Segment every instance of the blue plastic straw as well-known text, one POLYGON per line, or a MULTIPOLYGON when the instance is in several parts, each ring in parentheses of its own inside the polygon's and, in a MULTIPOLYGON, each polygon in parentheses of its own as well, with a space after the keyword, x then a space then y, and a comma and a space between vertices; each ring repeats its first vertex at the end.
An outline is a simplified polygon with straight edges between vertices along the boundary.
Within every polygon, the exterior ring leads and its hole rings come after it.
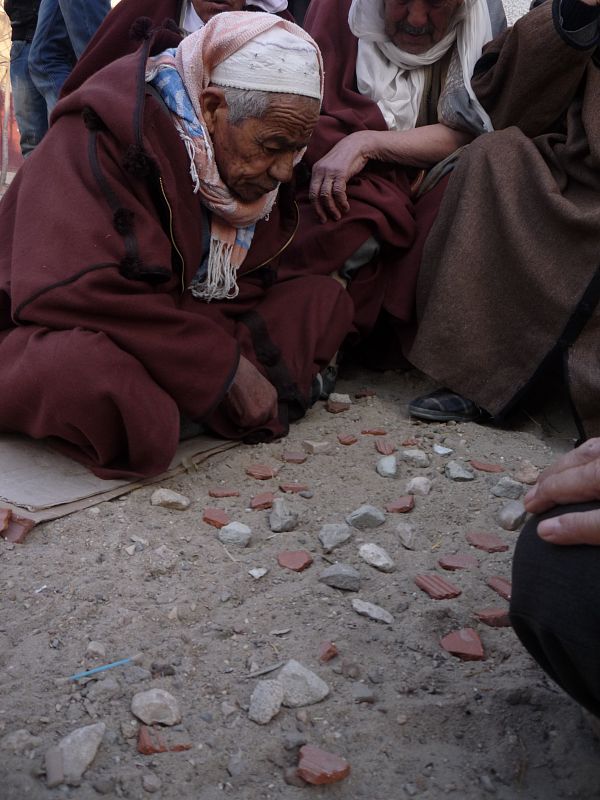
POLYGON ((101 666, 85 671, 70 676, 67 680, 71 681, 75 681, 110 669, 127 664, 136 660, 139 657, 137 656, 130 657, 101 666))

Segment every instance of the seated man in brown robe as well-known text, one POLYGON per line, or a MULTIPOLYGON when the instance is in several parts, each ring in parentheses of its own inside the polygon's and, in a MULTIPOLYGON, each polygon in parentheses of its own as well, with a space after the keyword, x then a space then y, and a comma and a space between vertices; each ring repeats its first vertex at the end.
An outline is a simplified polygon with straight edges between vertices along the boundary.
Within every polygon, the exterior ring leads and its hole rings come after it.
POLYGON ((462 153, 451 176, 438 217, 425 247, 417 294, 419 324, 416 338, 407 355, 412 363, 447 389, 414 400, 408 408, 413 416, 431 420, 474 419, 484 411, 500 422, 544 375, 552 391, 564 375, 581 437, 600 435, 600 361, 598 357, 600 277, 600 7, 597 0, 548 0, 518 20, 512 29, 486 47, 471 83, 497 130, 476 140, 462 153))
POLYGON ((137 52, 111 63, 59 103, 48 135, 18 173, 0 205, 0 355, 4 389, 0 397, 0 430, 47 438, 60 451, 89 466, 101 478, 154 476, 168 467, 178 443, 181 417, 201 423, 225 437, 263 440, 283 435, 315 398, 314 382, 345 336, 351 321, 351 304, 339 284, 328 277, 304 276, 283 283, 277 281, 277 266, 298 222, 281 183, 289 181, 317 120, 322 89, 321 59, 314 41, 297 26, 270 14, 234 12, 217 16, 200 31, 183 39, 169 30, 156 32, 137 52))

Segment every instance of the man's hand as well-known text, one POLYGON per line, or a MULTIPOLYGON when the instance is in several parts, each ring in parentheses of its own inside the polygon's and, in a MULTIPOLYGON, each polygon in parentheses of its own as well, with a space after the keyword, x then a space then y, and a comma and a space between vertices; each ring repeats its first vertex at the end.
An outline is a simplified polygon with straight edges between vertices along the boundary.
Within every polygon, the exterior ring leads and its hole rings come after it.
POLYGON ((580 1, 587 5, 592 6, 600 5, 600 0, 582 0, 580 1))
POLYGON ((273 386, 257 369, 250 361, 241 355, 239 363, 232 385, 223 401, 224 407, 232 420, 241 427, 249 429, 259 427, 277 416, 277 392, 273 386))
MULTIPOLYGON (((600 439, 596 438, 588 441, 579 447, 558 459, 553 465, 543 472, 537 484, 527 494, 524 501, 527 511, 534 513, 541 513, 557 505, 600 500, 600 439)), ((538 534, 545 540, 554 544, 585 544, 600 545, 600 510, 565 514, 542 521, 538 526, 538 534)))
POLYGON ((347 136, 341 140, 322 158, 313 166, 309 194, 309 198, 320 221, 325 223, 329 218, 338 221, 349 209, 346 189, 348 181, 362 170, 369 160, 368 145, 370 138, 370 131, 358 131, 347 136))

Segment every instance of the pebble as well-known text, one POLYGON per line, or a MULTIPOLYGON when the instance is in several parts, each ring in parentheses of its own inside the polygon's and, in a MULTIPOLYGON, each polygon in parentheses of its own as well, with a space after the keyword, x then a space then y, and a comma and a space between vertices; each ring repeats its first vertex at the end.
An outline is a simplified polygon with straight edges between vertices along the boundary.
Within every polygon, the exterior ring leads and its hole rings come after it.
POLYGON ((366 616, 375 621, 387 624, 393 624, 394 620, 393 616, 388 611, 377 605, 358 599, 352 599, 352 608, 359 614, 363 616, 366 616))
POLYGON ((379 570, 388 573, 394 571, 395 565, 388 553, 381 547, 374 543, 365 543, 359 547, 359 555, 365 562, 379 570))
POLYGON ((521 496, 523 492, 523 485, 520 483, 507 476, 503 476, 491 490, 491 493, 497 497, 510 499, 514 500, 518 500, 521 496))
POLYGON ((433 444, 433 450, 435 454, 442 456, 449 456, 454 452, 453 449, 439 444, 433 444))
POLYGON ((501 538, 492 533, 482 532, 470 532, 466 534, 466 538, 469 543, 475 547, 489 553, 502 552, 507 551, 509 548, 501 538))
POLYGON ((254 568, 249 570, 249 573, 253 579, 258 580, 263 577, 268 573, 268 568, 254 568))
POLYGON ((409 550, 414 550, 416 546, 416 531, 414 527, 407 523, 401 522, 396 527, 396 532, 403 547, 409 550))
POLYGON ((86 649, 86 656, 93 658, 106 658, 106 648, 104 644, 98 641, 90 641, 86 649))
POLYGON ((48 788, 53 788, 63 783, 74 786, 79 784, 84 773, 94 759, 106 731, 106 727, 103 721, 95 724, 77 729, 61 739, 57 745, 49 749, 46 754, 46 762, 47 784, 48 788))
POLYGON ((476 631, 472 628, 465 628, 453 632, 442 638, 440 644, 446 651, 462 660, 467 661, 483 660, 485 656, 482 643, 476 631))
POLYGON ((217 534, 217 538, 225 545, 233 545, 243 547, 247 547, 251 541, 252 531, 250 527, 240 522, 231 522, 220 529, 217 534))
POLYGON ((142 776, 142 786, 145 791, 149 793, 154 793, 158 791, 162 788, 162 783, 159 777, 151 773, 147 773, 142 776))
POLYGON ((213 507, 205 507, 203 514, 203 521, 212 526, 217 528, 221 528, 227 525, 230 521, 230 519, 226 512, 222 509, 213 507))
POLYGON ((335 403, 341 403, 349 405, 352 405, 352 401, 349 394, 343 393, 334 392, 329 395, 329 400, 335 403))
POLYGON ((272 507, 275 497, 273 492, 270 491, 257 494, 251 498, 250 505, 250 510, 264 510, 269 509, 272 507))
POLYGON ((306 440, 302 442, 303 449, 308 453, 316 455, 326 453, 331 449, 331 444, 327 441, 322 441, 306 440))
POLYGON ((284 768, 283 773, 284 782, 288 785, 294 786, 300 788, 306 788, 306 782, 298 775, 298 771, 296 766, 288 766, 284 768))
POLYGON ((120 726, 121 733, 124 739, 130 739, 134 738, 138 735, 138 731, 139 727, 137 720, 127 720, 125 721, 121 721, 120 726))
POLYGON ((401 456, 402 460, 409 465, 416 468, 426 468, 430 466, 430 457, 423 450, 417 449, 408 449, 402 451, 401 456))
POLYGON ((164 689, 154 688, 149 690, 135 694, 132 700, 131 707, 132 714, 147 725, 151 725, 157 723, 170 726, 178 724, 181 720, 181 715, 178 703, 175 697, 164 689))
POLYGON ((354 444, 359 440, 356 436, 352 434, 339 434, 337 438, 339 443, 344 446, 349 446, 354 444))
POLYGON ((173 570, 179 561, 179 557, 177 553, 169 548, 165 545, 162 545, 151 552, 149 562, 149 573, 154 576, 167 574, 173 570))
POLYGON ((248 766, 243 759, 242 751, 238 751, 229 757, 227 765, 227 771, 231 777, 238 780, 244 778, 248 770, 248 766))
POLYGON ((506 530, 511 531, 517 530, 521 526, 525 519, 527 513, 522 502, 518 500, 509 500, 499 511, 497 515, 497 520, 500 527, 506 530))
POLYGON ((296 774, 308 783, 315 785, 322 785, 335 783, 341 781, 349 775, 351 770, 350 764, 340 756, 330 753, 312 745, 305 745, 300 750, 300 758, 296 774))
POLYGON ((348 591, 360 591, 361 578, 360 573, 353 567, 349 565, 341 563, 335 563, 322 571, 318 578, 319 582, 323 583, 331 587, 348 591))
POLYGON ((540 474, 540 470, 528 460, 523 460, 519 468, 515 472, 513 477, 517 481, 528 485, 532 485, 536 483, 540 474))
POLYGON ((322 663, 328 662, 338 656, 339 652, 337 647, 334 642, 327 641, 323 641, 319 646, 319 661, 324 662, 322 663))
POLYGON ((376 694, 367 685, 360 683, 358 683, 353 686, 352 692, 352 696, 354 703, 362 703, 371 704, 375 702, 376 698, 376 694))
POLYGON ((319 540, 326 553, 333 551, 335 548, 349 540, 353 536, 353 531, 351 527, 345 523, 330 523, 323 525, 318 535, 319 540))
POLYGON ((112 797, 116 796, 116 778, 108 774, 108 776, 100 776, 91 781, 92 788, 99 794, 104 795, 109 795, 112 797))
POLYGON ((290 751, 294 750, 306 744, 306 736, 300 732, 295 731, 285 734, 283 741, 283 745, 285 750, 290 751))
POLYGON ((383 478, 394 477, 397 473, 397 460, 395 455, 388 455, 379 459, 376 465, 376 472, 383 478))
POLYGON ((246 468, 245 472, 249 476, 259 480, 267 480, 275 477, 277 473, 277 469, 268 465, 262 464, 253 464, 246 468))
POLYGON ((273 502, 272 510, 269 515, 269 525, 272 532, 287 532, 292 531, 297 527, 299 518, 298 514, 290 509, 285 499, 281 497, 277 497, 273 502))
POLYGON ((432 482, 429 478, 422 476, 418 476, 411 479, 407 482, 406 491, 409 495, 427 496, 430 492, 432 487, 432 482))
POLYGON ((257 683, 252 693, 250 701, 250 705, 248 713, 249 719, 257 723, 263 725, 269 722, 278 714, 284 699, 284 690, 282 684, 277 680, 264 680, 257 683))
POLYGON ((413 510, 415 503, 414 496, 409 494, 404 496, 403 496, 385 506, 385 510, 389 513, 407 513, 413 510))
POLYGON ((502 577, 494 576, 487 579, 487 585, 495 591, 506 600, 510 600, 512 588, 511 582, 502 577))
POLYGON ((189 498, 181 494, 166 488, 159 488, 152 493, 150 500, 152 505, 177 510, 185 510, 190 507, 191 502, 189 498))
POLYGON ((448 479, 457 482, 462 482, 474 480, 475 476, 473 471, 460 462, 452 460, 445 465, 445 474, 448 479))
POLYGON ((301 550, 299 551, 283 551, 277 555, 277 559, 280 566, 296 572, 300 572, 308 568, 314 562, 311 554, 306 551, 301 550))
POLYGON ((283 689, 283 705, 287 707, 296 708, 314 704, 324 699, 329 693, 329 687, 320 677, 297 661, 292 659, 285 664, 278 675, 277 680, 283 689))
POLYGON ((478 559, 473 556, 466 554, 452 554, 450 555, 442 556, 438 561, 439 566, 445 570, 452 571, 463 569, 468 569, 478 567, 479 563, 478 559))
POLYGON ((353 527, 360 530, 364 530, 377 527, 381 525, 385 522, 385 513, 376 507, 368 504, 364 504, 349 514, 346 518, 346 522, 353 527))
POLYGON ((414 580, 416 585, 425 592, 433 599, 437 600, 450 599, 457 597, 462 593, 462 590, 447 581, 442 577, 434 573, 426 574, 417 575, 414 580))
POLYGON ((5 735, 0 741, 0 750, 8 750, 13 753, 18 754, 24 753, 33 750, 42 744, 41 738, 33 735, 25 729, 20 729, 5 735))

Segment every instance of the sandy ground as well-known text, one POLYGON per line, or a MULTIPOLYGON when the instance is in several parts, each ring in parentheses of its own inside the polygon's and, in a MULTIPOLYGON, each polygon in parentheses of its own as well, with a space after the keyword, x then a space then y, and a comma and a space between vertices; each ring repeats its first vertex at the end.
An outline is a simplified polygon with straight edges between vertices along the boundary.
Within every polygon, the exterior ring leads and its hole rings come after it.
POLYGON ((3 800, 148 796, 144 783, 160 798, 206 800, 228 796, 249 800, 304 797, 377 800, 410 798, 477 800, 487 796, 541 800, 599 797, 600 765, 599 748, 577 706, 553 686, 525 653, 510 628, 489 628, 472 616, 483 608, 507 604, 485 584, 490 576, 510 577, 511 554, 518 534, 500 529, 495 516, 505 502, 490 492, 501 477, 518 473, 526 460, 540 469, 570 443, 570 431, 553 409, 522 414, 509 431, 469 424, 419 424, 406 418, 405 402, 429 385, 417 374, 350 372, 337 386, 354 398, 350 410, 331 415, 320 402, 282 443, 238 447, 163 485, 187 496, 193 502, 185 512, 150 505, 153 486, 34 529, 23 546, 0 543, 0 772, 3 800), (248 719, 249 698, 258 681, 278 676, 276 672, 249 679, 248 674, 294 658, 325 680, 331 691, 325 700, 302 709, 284 708, 264 727, 248 719), (189 751, 142 755, 138 752, 131 697, 154 686, 168 690, 179 703, 183 721, 164 735, 191 745, 189 751), (107 727, 96 757, 77 788, 46 788, 44 753, 72 730, 102 721, 107 727), (408 514, 386 513, 384 525, 369 531, 355 530, 351 539, 327 555, 317 539, 323 523, 339 522, 364 502, 383 508, 405 493, 407 479, 428 476, 433 486, 408 514), (350 776, 337 785, 302 788, 286 784, 283 771, 298 762, 298 745, 305 741, 345 757, 353 767, 350 776), (306 483, 312 496, 284 495, 299 519, 293 532, 272 533, 268 510, 249 511, 251 497, 268 490, 279 496, 281 482, 306 483), (381 478, 377 471, 376 437, 362 431, 381 427, 400 453, 410 438, 431 458, 429 467, 417 468, 400 461, 396 477, 381 478), (223 546, 202 516, 206 506, 216 506, 253 529, 249 547, 223 546), (440 638, 463 626, 477 629, 486 652, 484 661, 463 662, 441 649, 440 638), (359 593, 327 587, 317 578, 334 560, 354 566, 361 574, 359 593), (415 575, 434 571, 463 590, 457 599, 434 601, 414 585, 415 575), (443 473, 449 459, 465 463, 471 458, 504 466, 502 475, 476 471, 474 481, 452 482, 443 473), (128 665, 75 684, 60 680, 80 670, 140 653, 141 665, 128 665), (357 550, 365 541, 382 545, 396 563, 395 571, 384 574, 363 561, 357 550), (494 532, 510 547, 506 552, 488 554, 468 546, 464 535, 473 529, 494 532), (304 464, 283 463, 282 452, 301 450, 304 440, 331 442, 329 452, 309 456, 304 464), (276 558, 282 550, 310 551, 314 563, 300 574, 280 567, 276 558), (395 620, 386 625, 356 614, 350 602, 356 597, 387 609, 395 620), (450 573, 439 568, 438 558, 455 552, 476 555, 478 567, 450 573), (278 477, 260 482, 245 473, 256 462, 277 467, 278 477), (415 530, 415 550, 404 549, 396 528, 408 522, 415 530), (326 663, 319 662, 319 647, 326 639, 335 643, 340 655, 326 663), (221 486, 238 489, 240 497, 209 499, 208 489, 221 486), (9 744, 17 729, 35 737, 14 753, 9 744), (93 658, 85 654, 91 641, 101 642, 105 655, 93 658), (354 392, 367 385, 376 389, 373 397, 355 399, 354 392), (354 433, 357 443, 342 447, 337 436, 354 433), (436 443, 454 450, 445 457, 432 451, 436 443), (258 581, 248 573, 256 567, 269 569, 258 581))

